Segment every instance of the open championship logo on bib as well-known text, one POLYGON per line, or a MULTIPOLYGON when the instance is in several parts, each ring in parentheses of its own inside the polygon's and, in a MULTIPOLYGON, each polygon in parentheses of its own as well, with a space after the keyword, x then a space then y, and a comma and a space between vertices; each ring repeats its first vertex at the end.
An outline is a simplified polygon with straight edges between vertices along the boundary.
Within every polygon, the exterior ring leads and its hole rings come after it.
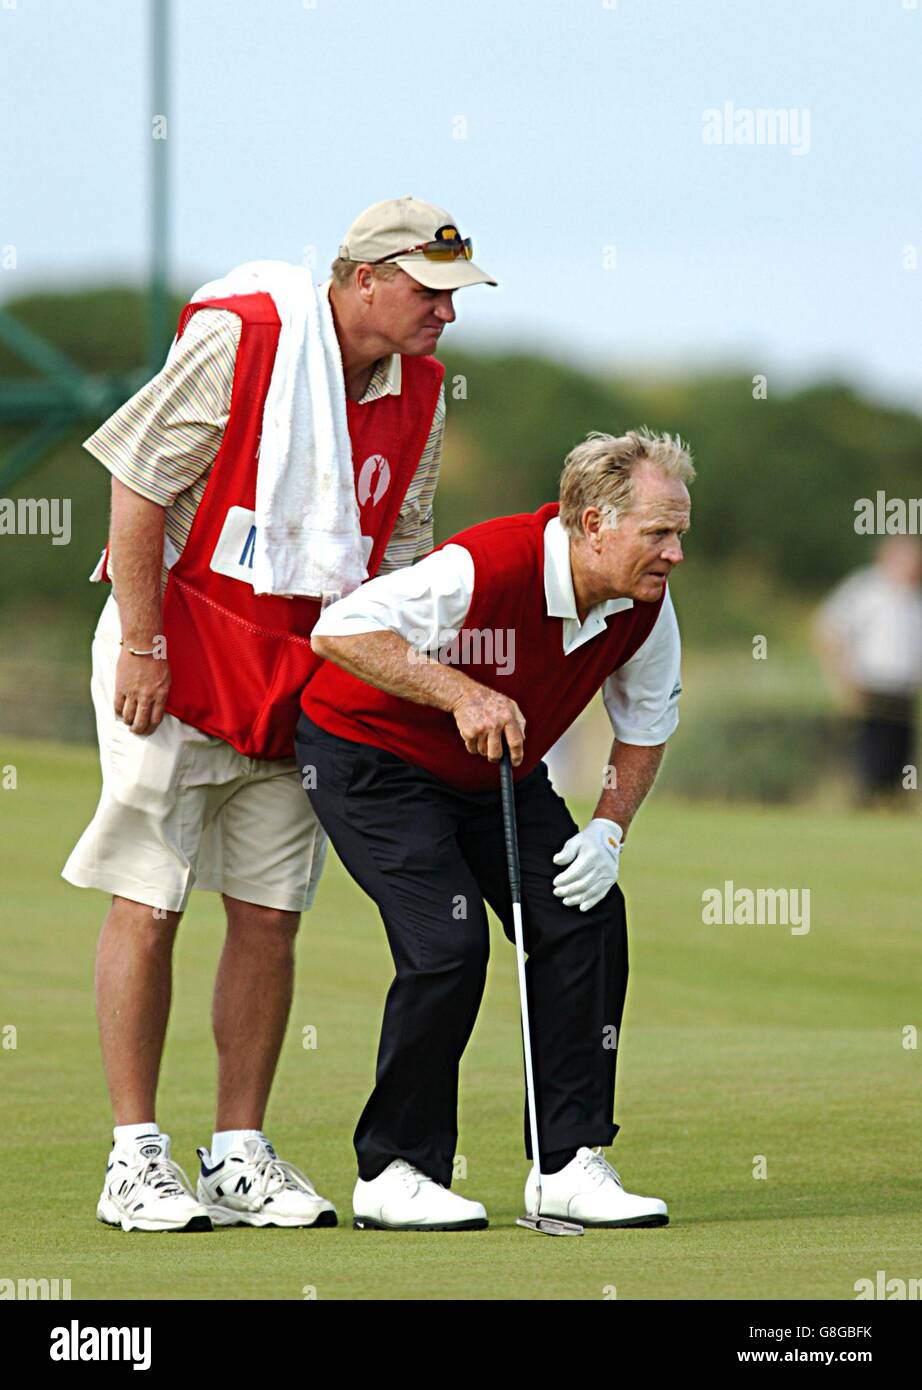
POLYGON ((373 505, 377 505, 389 486, 391 479, 391 469, 388 459, 379 453, 368 457, 361 466, 358 476, 356 490, 359 504, 364 505, 370 496, 373 505))

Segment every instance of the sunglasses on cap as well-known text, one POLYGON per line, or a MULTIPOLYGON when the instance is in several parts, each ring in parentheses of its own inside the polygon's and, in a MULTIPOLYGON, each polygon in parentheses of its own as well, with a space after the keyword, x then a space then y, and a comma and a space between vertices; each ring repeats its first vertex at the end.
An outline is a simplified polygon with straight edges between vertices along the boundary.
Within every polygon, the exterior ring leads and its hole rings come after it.
POLYGON ((427 260, 437 262, 447 262, 463 258, 469 261, 472 259, 472 238, 453 237, 451 238, 430 240, 389 254, 368 264, 377 265, 396 258, 421 252, 427 260))

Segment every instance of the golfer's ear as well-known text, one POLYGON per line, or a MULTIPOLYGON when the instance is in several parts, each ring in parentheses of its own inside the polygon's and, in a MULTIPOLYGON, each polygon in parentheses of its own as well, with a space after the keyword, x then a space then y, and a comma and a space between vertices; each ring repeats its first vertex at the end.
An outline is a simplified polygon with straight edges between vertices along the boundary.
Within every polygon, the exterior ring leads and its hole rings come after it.
POLYGON ((595 507, 587 507, 581 515, 581 530, 584 537, 590 540, 597 536, 602 527, 603 517, 599 509, 595 507))

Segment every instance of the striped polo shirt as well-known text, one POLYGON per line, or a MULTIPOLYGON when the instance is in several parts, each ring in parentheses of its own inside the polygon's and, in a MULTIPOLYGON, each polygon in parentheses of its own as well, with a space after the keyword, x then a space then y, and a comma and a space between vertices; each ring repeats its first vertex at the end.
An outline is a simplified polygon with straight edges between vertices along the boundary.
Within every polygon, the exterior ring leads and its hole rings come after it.
MULTIPOLYGON (((241 330, 240 317, 229 310, 203 309, 193 315, 168 364, 97 429, 82 445, 127 487, 165 508, 165 535, 178 556, 185 546, 229 417, 237 348, 241 330)), ((445 419, 444 386, 440 391, 429 435, 378 571, 388 573, 409 565, 433 547, 433 501, 438 479, 445 419)), ((401 393, 401 359, 397 354, 380 360, 359 405, 367 404, 387 394, 401 393)), ((162 577, 165 586, 168 568, 165 562, 162 577)))

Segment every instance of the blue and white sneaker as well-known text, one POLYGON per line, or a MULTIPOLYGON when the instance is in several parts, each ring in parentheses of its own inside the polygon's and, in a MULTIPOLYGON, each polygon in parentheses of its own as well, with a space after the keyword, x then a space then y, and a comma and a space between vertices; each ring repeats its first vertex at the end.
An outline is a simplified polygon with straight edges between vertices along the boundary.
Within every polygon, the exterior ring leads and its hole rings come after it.
POLYGON ((169 1135, 155 1134, 143 1138, 135 1143, 119 1147, 114 1144, 110 1154, 105 1181, 96 1214, 99 1221, 126 1231, 159 1232, 163 1231, 188 1232, 213 1230, 208 1210, 195 1198, 186 1174, 171 1158, 169 1135))
POLYGON ((197 1149, 201 1164, 197 1188, 198 1200, 207 1209, 214 1226, 249 1225, 259 1227, 332 1227, 337 1225, 337 1215, 333 1204, 319 1195, 306 1175, 292 1164, 279 1160, 271 1144, 263 1137, 247 1137, 240 1148, 231 1150, 220 1163, 211 1166, 210 1152, 204 1148, 197 1149))

